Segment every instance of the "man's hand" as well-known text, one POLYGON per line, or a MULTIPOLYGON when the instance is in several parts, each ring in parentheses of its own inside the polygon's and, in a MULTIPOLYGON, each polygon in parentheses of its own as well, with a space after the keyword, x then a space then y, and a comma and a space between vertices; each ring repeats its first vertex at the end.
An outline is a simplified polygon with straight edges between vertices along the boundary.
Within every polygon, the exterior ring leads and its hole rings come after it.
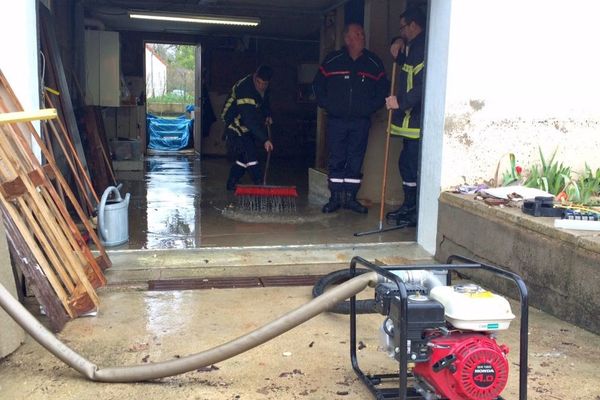
POLYGON ((399 106, 398 101, 396 96, 390 96, 386 98, 386 107, 388 110, 393 109, 399 109, 399 106))
POLYGON ((273 151, 274 148, 272 142, 270 140, 266 140, 264 144, 264 147, 267 152, 269 152, 273 151))
POLYGON ((399 52, 403 52, 405 48, 405 43, 403 39, 399 38, 394 41, 390 47, 390 52, 394 59, 395 60, 398 56, 399 52))

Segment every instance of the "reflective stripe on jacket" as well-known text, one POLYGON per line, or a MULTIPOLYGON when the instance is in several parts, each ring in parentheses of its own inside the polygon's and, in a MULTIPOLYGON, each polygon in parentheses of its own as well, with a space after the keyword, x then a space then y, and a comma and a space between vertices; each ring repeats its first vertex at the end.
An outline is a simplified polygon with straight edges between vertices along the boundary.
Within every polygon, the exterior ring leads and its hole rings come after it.
POLYGON ((251 74, 238 81, 232 88, 221 113, 221 117, 224 122, 227 129, 234 132, 239 135, 250 133, 263 142, 268 138, 265 125, 265 118, 270 116, 269 95, 269 90, 266 91, 264 97, 257 91, 251 74))
POLYGON ((391 134, 414 139, 420 138, 421 128, 421 103, 423 90, 425 39, 424 33, 420 33, 407 47, 407 52, 399 53, 396 61, 401 67, 399 76, 399 80, 397 96, 400 108, 394 111, 392 118, 391 134))
POLYGON ((383 106, 387 94, 389 90, 389 85, 382 62, 377 55, 365 49, 361 55, 354 61, 346 51, 346 47, 327 55, 314 78, 313 87, 319 107, 324 108, 329 115, 340 118, 366 118, 383 106))

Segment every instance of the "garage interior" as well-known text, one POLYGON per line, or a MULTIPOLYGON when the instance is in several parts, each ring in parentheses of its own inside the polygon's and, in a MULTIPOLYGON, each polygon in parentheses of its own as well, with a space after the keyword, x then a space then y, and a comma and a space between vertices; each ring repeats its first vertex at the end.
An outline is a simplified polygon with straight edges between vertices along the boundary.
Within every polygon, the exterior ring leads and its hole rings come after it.
MULTIPOLYGON (((318 0, 286 2, 284 6, 274 1, 166 1, 85 0, 71 2, 51 1, 52 16, 41 9, 40 16, 54 32, 74 110, 93 107, 102 119, 103 129, 98 130, 110 149, 114 175, 95 169, 97 156, 85 149, 89 171, 98 197, 109 186, 123 183, 122 194, 131 194, 129 210, 130 241, 116 249, 183 248, 210 246, 225 246, 414 241, 416 232, 414 228, 355 238, 353 233, 374 230, 379 224, 380 157, 385 129, 381 124, 387 113, 381 109, 374 118, 369 153, 365 161, 365 184, 358 197, 371 209, 366 217, 346 210, 330 215, 320 214, 320 207, 326 200, 326 155, 324 118, 311 97, 310 81, 323 55, 340 45, 344 20, 365 22, 365 9, 384 14, 391 20, 401 12, 405 2, 374 1, 365 8, 365 1, 318 0), (159 152, 147 149, 144 48, 147 43, 163 43, 197 45, 196 71, 203 71, 204 82, 196 72, 196 88, 203 84, 208 88, 208 98, 217 117, 232 85, 240 78, 254 71, 259 64, 271 65, 275 72, 271 87, 274 153, 269 173, 269 184, 285 186, 296 185, 299 193, 297 214, 280 218, 258 218, 223 214, 237 199, 223 188, 230 163, 222 136, 224 127, 218 117, 208 132, 201 132, 201 124, 194 124, 193 151, 159 152), (130 11, 152 13, 230 15, 260 18, 258 27, 246 27, 132 19, 130 11), (88 50, 90 40, 84 32, 95 32, 112 44, 100 44, 100 57, 88 50)), ((393 24, 389 27, 375 26, 366 21, 368 47, 386 49, 388 38, 395 34, 393 24)), ((388 208, 393 208, 402 201, 397 181, 388 185, 388 208)), ((396 164, 398 149, 392 149, 389 181, 398 180, 396 164)), ((194 117, 198 121, 203 117, 197 105, 194 117)))

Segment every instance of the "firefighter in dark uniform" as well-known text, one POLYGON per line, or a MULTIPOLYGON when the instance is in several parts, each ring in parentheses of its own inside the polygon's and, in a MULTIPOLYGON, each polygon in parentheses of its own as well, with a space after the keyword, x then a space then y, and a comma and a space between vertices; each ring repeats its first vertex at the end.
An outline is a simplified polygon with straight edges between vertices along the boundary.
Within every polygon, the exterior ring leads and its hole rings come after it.
POLYGON ((421 128, 421 104, 423 95, 425 43, 425 15, 417 8, 409 8, 401 15, 399 37, 394 39, 390 50, 400 68, 397 95, 386 98, 386 108, 393 109, 391 134, 403 138, 403 147, 398 162, 404 193, 404 202, 399 208, 386 214, 388 222, 406 226, 417 226, 417 190, 421 128))
POLYGON ((345 47, 326 56, 313 82, 313 86, 319 106, 327 111, 327 144, 329 153, 328 162, 328 184, 331 195, 328 202, 322 208, 323 213, 331 213, 343 207, 359 213, 367 213, 368 209, 355 199, 361 183, 362 175, 361 170, 367 146, 370 126, 370 116, 384 104, 389 85, 382 62, 379 57, 365 48, 365 37, 363 27, 358 24, 349 24, 344 30, 345 47))
POLYGON ((221 115, 226 127, 225 136, 228 145, 237 158, 231 168, 226 186, 227 190, 232 191, 243 176, 248 171, 254 184, 262 184, 262 174, 257 155, 255 140, 260 141, 267 152, 273 151, 273 146, 268 137, 267 128, 272 122, 270 110, 268 85, 273 74, 272 68, 262 64, 255 72, 239 80, 233 87, 226 101, 221 115))

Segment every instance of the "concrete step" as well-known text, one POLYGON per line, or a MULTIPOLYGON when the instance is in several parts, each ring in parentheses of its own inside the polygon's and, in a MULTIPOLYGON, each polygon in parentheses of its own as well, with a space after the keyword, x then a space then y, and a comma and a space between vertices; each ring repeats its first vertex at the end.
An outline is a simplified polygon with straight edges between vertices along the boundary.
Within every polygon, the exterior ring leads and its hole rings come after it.
POLYGON ((227 276, 317 275, 348 267, 353 256, 359 256, 371 262, 376 261, 390 265, 433 262, 433 257, 414 242, 392 242, 386 243, 273 246, 245 247, 224 247, 189 249, 147 250, 131 250, 109 251, 108 254, 113 263, 113 267, 105 271, 109 287, 127 287, 144 289, 148 280, 175 279, 227 276))

